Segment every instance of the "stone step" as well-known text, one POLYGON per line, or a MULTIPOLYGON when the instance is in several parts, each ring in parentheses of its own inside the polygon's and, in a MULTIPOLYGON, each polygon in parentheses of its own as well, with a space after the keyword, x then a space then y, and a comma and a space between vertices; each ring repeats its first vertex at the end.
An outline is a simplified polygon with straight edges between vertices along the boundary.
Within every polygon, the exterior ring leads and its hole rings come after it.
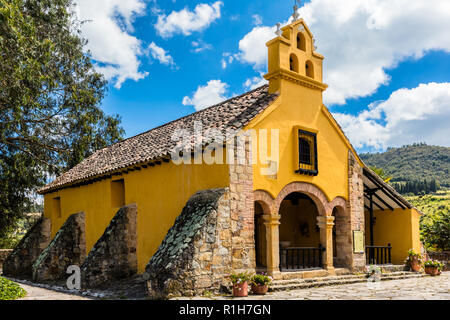
MULTIPOLYGON (((282 291, 302 289, 325 286, 339 285, 366 282, 368 278, 363 274, 358 275, 352 275, 334 276, 318 278, 308 279, 275 280, 272 285, 268 290, 272 292, 277 291, 282 291)), ((384 273, 380 276, 382 281, 389 280, 396 280, 414 278, 419 278, 426 275, 419 273, 408 272, 402 271, 396 271, 398 272, 384 273)))

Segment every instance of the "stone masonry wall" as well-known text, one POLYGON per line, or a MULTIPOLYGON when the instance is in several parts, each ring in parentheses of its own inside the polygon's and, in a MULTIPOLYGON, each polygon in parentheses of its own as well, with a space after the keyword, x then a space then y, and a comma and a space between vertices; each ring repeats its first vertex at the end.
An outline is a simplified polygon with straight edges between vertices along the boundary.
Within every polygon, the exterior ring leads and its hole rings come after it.
POLYGON ((12 249, 0 249, 0 275, 1 273, 3 263, 6 259, 13 251, 12 249))
POLYGON ((364 196, 363 173, 363 169, 359 164, 350 150, 349 151, 349 166, 348 170, 349 180, 349 199, 348 204, 349 206, 348 211, 350 214, 350 220, 348 223, 351 229, 351 241, 346 247, 346 251, 350 252, 349 258, 350 257, 349 265, 353 272, 360 272, 365 268, 366 262, 364 253, 353 253, 353 230, 364 231, 365 224, 364 221, 364 196))
POLYGON ((36 222, 30 230, 26 234, 12 252, 6 259, 3 264, 3 274, 7 276, 18 278, 31 278, 32 274, 32 265, 37 259, 42 252, 48 245, 51 239, 51 219, 43 218, 36 222))
POLYGON ((254 229, 254 203, 253 180, 252 152, 251 141, 249 136, 243 144, 237 146, 244 149, 246 153, 240 153, 235 148, 234 157, 234 163, 229 165, 230 187, 231 230, 232 234, 232 267, 236 272, 245 271, 254 272, 256 267, 254 229))
POLYGON ((67 277, 66 272, 68 266, 73 265, 81 266, 85 259, 86 255, 85 226, 85 214, 82 212, 70 216, 56 234, 54 238, 45 250, 41 254, 32 266, 33 272, 33 280, 39 282, 53 281, 63 279, 67 277))
POLYGON ((137 220, 137 206, 133 204, 121 208, 114 217, 104 233, 96 243, 89 253, 89 254, 81 268, 82 279, 81 283, 83 287, 89 288, 93 288, 111 280, 117 280, 129 277, 137 273, 137 236, 136 232, 137 220))
POLYGON ((232 243, 230 212, 230 197, 228 189, 213 189, 198 192, 192 196, 176 220, 173 226, 168 232, 158 250, 147 265, 145 275, 148 280, 148 294, 150 299, 160 299, 178 296, 187 296, 200 295, 206 290, 213 292, 219 292, 223 286, 227 284, 226 276, 231 270, 231 247, 232 243))

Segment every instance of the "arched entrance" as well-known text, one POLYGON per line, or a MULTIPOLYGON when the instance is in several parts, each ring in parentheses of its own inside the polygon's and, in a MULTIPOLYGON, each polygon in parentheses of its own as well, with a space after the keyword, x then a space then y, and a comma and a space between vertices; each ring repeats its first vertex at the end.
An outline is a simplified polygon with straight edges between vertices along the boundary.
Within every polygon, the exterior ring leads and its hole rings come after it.
POLYGON ((345 208, 345 200, 339 198, 336 202, 340 201, 341 204, 334 206, 332 211, 332 215, 334 218, 334 222, 332 238, 333 244, 333 263, 334 267, 348 267, 350 262, 349 259, 351 255, 352 251, 352 239, 350 225, 346 222, 350 219, 345 208))
POLYGON ((280 270, 298 270, 316 268, 322 268, 322 251, 320 235, 320 229, 317 224, 319 213, 317 206, 313 200, 306 194, 299 192, 292 192, 285 197, 280 203, 279 214, 281 216, 279 230, 280 256, 280 270))
POLYGON ((259 202, 255 202, 254 206, 255 218, 255 230, 254 234, 255 240, 255 253, 256 265, 257 269, 263 269, 267 267, 266 254, 267 249, 266 248, 266 228, 264 224, 264 210, 262 204, 259 202))
POLYGON ((333 263, 333 241, 332 237, 335 217, 331 214, 336 206, 335 216, 345 217, 342 229, 342 239, 339 238, 339 232, 336 232, 336 250, 339 258, 351 254, 348 250, 351 246, 350 227, 347 210, 347 202, 339 196, 330 202, 319 188, 312 184, 304 182, 291 182, 280 191, 278 196, 274 198, 265 190, 256 190, 254 194, 255 208, 255 257, 259 266, 264 266, 266 271, 273 276, 280 276, 280 271, 288 271, 321 268, 326 270, 333 274, 334 270, 333 263), (341 241, 342 249, 338 248, 341 241), (265 243, 263 235, 265 231, 265 243))

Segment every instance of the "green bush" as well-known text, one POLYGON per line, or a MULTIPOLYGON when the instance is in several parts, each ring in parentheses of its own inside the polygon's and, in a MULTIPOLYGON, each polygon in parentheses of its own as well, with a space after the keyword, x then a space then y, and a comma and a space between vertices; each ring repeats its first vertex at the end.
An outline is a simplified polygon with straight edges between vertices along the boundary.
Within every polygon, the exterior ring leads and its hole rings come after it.
POLYGON ((242 284, 251 280, 251 273, 245 272, 241 273, 235 273, 231 274, 228 276, 231 281, 233 285, 238 284, 242 284))
POLYGON ((0 300, 13 300, 24 297, 26 295, 26 291, 19 286, 19 285, 5 278, 1 277, 0 278, 0 300))
POLYGON ((442 262, 435 260, 428 260, 424 262, 424 267, 433 267, 438 268, 439 271, 442 271, 444 268, 444 264, 442 262))
POLYGON ((272 277, 269 276, 263 273, 264 274, 258 274, 254 275, 251 279, 251 283, 256 286, 259 285, 270 285, 272 281, 272 277))

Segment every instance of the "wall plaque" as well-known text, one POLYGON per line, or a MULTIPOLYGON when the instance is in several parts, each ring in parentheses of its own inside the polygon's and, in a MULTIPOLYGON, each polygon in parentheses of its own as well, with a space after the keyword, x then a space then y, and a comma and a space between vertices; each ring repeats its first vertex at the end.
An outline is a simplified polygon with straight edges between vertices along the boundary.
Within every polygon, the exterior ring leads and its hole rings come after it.
POLYGON ((365 246, 364 243, 364 232, 362 231, 355 231, 357 230, 353 231, 353 247, 354 253, 364 253, 365 246))

